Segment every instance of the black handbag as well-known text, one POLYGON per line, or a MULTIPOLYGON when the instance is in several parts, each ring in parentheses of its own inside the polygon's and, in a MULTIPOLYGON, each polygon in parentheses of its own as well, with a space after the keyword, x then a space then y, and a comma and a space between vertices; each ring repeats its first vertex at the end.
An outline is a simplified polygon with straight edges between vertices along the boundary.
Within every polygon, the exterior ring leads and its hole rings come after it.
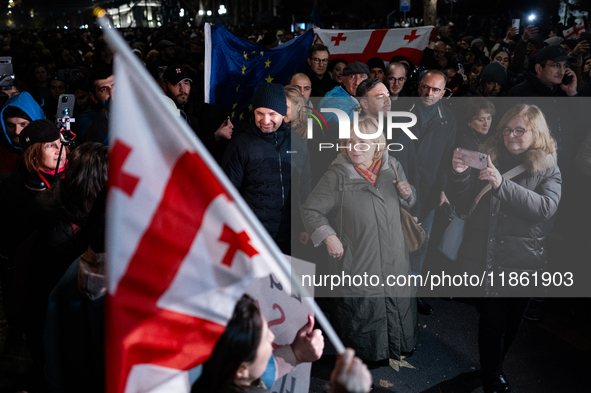
MULTIPOLYGON (((492 186, 489 184, 482 189, 473 202, 469 212, 467 215, 459 216, 455 214, 455 209, 452 208, 448 216, 449 224, 445 230, 437 249, 451 260, 456 261, 466 228, 466 222, 470 215, 476 207, 482 196, 492 189, 492 186)), ((522 164, 516 167, 503 174, 502 177, 506 179, 510 179, 522 173, 526 170, 522 164)))

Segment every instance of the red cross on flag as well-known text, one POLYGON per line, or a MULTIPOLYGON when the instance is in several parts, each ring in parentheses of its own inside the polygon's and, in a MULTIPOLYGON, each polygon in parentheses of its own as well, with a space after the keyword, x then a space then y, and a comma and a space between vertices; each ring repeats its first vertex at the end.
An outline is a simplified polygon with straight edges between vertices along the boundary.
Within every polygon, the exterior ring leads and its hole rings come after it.
POLYGON ((329 49, 330 53, 330 59, 337 58, 342 58, 349 62, 357 61, 365 63, 373 57, 379 57, 387 63, 394 56, 398 55, 405 56, 417 66, 420 62, 424 50, 428 45, 432 26, 425 27, 367 30, 337 30, 315 29, 315 32, 329 49))
POLYGON ((239 203, 223 185, 225 175, 208 154, 185 122, 181 121, 165 103, 161 91, 128 49, 116 50, 115 74, 118 84, 111 106, 109 188, 107 211, 108 292, 106 314, 106 355, 107 391, 115 393, 152 392, 190 392, 189 370, 202 363, 208 358, 232 314, 235 304, 252 280, 272 273, 278 277, 283 277, 267 239, 257 235, 263 227, 257 221, 242 213, 239 203))
POLYGON ((578 24, 566 30, 563 30, 563 34, 565 39, 576 39, 578 34, 582 32, 585 32, 585 26, 583 21, 578 24))

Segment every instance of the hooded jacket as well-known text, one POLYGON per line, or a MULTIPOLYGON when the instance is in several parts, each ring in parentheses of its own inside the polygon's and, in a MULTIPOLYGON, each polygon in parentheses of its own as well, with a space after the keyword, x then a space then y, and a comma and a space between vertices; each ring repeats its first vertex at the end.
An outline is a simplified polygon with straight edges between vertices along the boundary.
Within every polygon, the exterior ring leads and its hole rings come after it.
MULTIPOLYGON (((547 251, 545 245, 545 222, 556 212, 561 196, 561 175, 556 162, 556 157, 538 149, 531 149, 519 155, 509 154, 501 138, 496 136, 489 139, 481 145, 480 151, 490 156, 493 163, 500 173, 504 173, 521 163, 526 167, 526 171, 510 180, 504 179, 497 190, 492 189, 484 195, 468 219, 467 228, 459 253, 459 258, 465 265, 468 273, 481 275, 485 272, 483 287, 486 296, 519 295, 535 296, 532 279, 528 293, 524 287, 506 285, 511 273, 541 274, 547 262, 547 251), (500 274, 505 274, 505 287, 500 285, 500 274)), ((477 179, 478 172, 468 170, 460 174, 452 172, 449 178, 449 192, 458 198, 459 203, 464 207, 469 206, 474 200, 476 196, 488 183, 477 179)))
POLYGON ((0 121, 2 125, 3 136, 1 139, 5 140, 0 145, 0 173, 9 173, 13 171, 17 164, 18 158, 23 150, 19 147, 13 145, 11 140, 7 133, 6 126, 4 119, 4 112, 7 107, 11 106, 19 108, 27 114, 33 121, 36 120, 43 119, 44 117, 43 111, 28 92, 24 92, 8 99, 0 114, 0 121))
POLYGON ((17 107, 27 114, 31 119, 33 121, 45 118, 43 111, 33 98, 28 92, 24 92, 10 98, 6 103, 0 114, 0 121, 2 125, 4 136, 11 148, 22 151, 22 148, 14 145, 8 135, 4 118, 4 113, 7 107, 17 107))

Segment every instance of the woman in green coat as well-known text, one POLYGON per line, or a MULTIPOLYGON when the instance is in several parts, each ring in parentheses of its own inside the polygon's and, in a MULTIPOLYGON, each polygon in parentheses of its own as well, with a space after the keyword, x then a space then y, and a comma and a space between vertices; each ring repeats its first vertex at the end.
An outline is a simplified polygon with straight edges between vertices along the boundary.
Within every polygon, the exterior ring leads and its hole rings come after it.
MULTIPOLYGON (((417 315, 413 284, 409 278, 411 273, 408 248, 401 228, 400 205, 407 210, 414 205, 417 193, 407 181, 402 168, 398 162, 387 154, 385 136, 381 135, 375 139, 360 139, 351 127, 351 138, 341 142, 341 146, 346 146, 331 165, 302 207, 302 217, 307 230, 316 247, 326 245, 329 257, 327 270, 331 277, 323 286, 339 283, 330 290, 328 305, 331 322, 345 345, 354 348, 359 357, 367 361, 379 361, 389 359, 397 359, 413 350, 418 338, 417 315)), ((377 121, 371 118, 363 118, 358 121, 358 130, 364 134, 374 134, 378 128, 377 121)))

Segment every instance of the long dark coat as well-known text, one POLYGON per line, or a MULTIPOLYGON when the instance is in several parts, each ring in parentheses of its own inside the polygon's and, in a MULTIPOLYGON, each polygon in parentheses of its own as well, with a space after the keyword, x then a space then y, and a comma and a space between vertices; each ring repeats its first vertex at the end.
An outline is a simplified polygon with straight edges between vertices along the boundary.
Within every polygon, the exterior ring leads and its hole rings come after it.
POLYGON ((415 190, 406 202, 400 199, 393 182, 397 177, 391 163, 395 163, 401 181, 406 180, 402 166, 394 159, 390 160, 384 155, 381 169, 374 186, 359 175, 347 159, 340 154, 312 192, 302 207, 302 217, 307 230, 316 246, 320 246, 328 235, 337 235, 344 247, 344 254, 341 260, 329 259, 329 274, 356 276, 379 276, 379 284, 341 287, 331 292, 334 297, 330 299, 330 320, 345 345, 354 348, 358 356, 365 360, 375 361, 392 358, 399 359, 402 352, 410 352, 414 347, 418 338, 416 303, 413 285, 407 282, 406 286, 382 286, 389 276, 409 276, 411 272, 408 249, 401 230, 399 205, 409 209, 415 202, 415 190))

